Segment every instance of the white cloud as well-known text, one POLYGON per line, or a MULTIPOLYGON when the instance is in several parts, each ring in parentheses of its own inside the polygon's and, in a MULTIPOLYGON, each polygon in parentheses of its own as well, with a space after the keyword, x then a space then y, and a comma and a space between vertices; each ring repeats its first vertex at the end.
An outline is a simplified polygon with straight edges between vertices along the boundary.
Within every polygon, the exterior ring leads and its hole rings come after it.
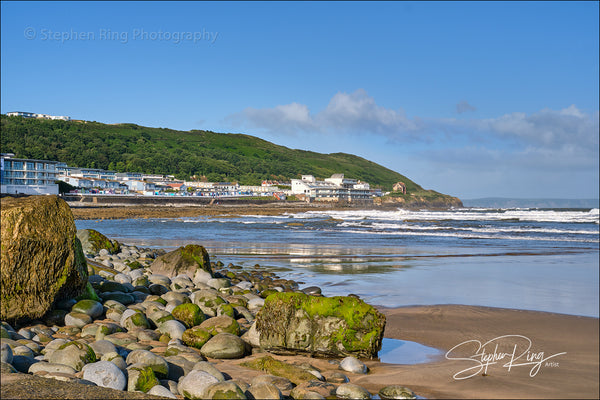
MULTIPOLYGON (((395 110, 379 105, 363 88, 351 93, 340 92, 334 95, 322 111, 312 115, 307 105, 295 103, 263 109, 248 108, 230 117, 230 120, 250 127, 263 129, 272 134, 284 134, 305 133, 339 135, 353 134, 357 136, 374 135, 387 138, 391 145, 421 142, 431 150, 445 148, 443 158, 446 162, 473 165, 473 160, 486 156, 489 160, 500 164, 509 163, 527 168, 598 168, 599 126, 599 112, 587 113, 573 105, 559 110, 546 109, 533 113, 515 112, 488 119, 468 118, 464 119, 450 118, 409 118, 402 109, 395 110), (478 150, 471 151, 476 144, 478 150)), ((472 107, 465 101, 458 104, 465 109, 472 107)))
POLYGON ((365 90, 359 89, 350 94, 340 92, 334 95, 325 109, 313 116, 306 105, 295 103, 262 109, 248 108, 239 113, 226 117, 227 121, 236 125, 245 125, 250 127, 264 129, 273 133, 297 133, 301 131, 316 133, 372 133, 390 136, 409 133, 415 133, 421 129, 422 123, 418 118, 411 120, 407 118, 403 110, 393 110, 377 105, 373 97, 369 96, 365 90))

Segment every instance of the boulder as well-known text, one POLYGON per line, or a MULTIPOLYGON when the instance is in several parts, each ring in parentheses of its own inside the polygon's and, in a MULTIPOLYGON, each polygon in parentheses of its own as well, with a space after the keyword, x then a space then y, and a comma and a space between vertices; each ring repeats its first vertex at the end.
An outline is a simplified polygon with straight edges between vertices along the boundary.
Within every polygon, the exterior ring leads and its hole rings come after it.
POLYGON ((270 383, 258 383, 252 385, 245 393, 248 399, 269 399, 278 400, 283 398, 280 390, 274 385, 270 383))
POLYGON ((99 386, 106 387, 118 390, 124 390, 127 384, 127 380, 123 372, 113 363, 109 361, 98 361, 98 362, 87 364, 82 368, 83 375, 83 379, 93 382, 99 386))
POLYGON ((160 384, 153 371, 150 366, 145 366, 138 364, 133 364, 127 368, 127 374, 128 378, 127 387, 127 391, 141 391, 146 393, 153 387, 160 384))
POLYGON ((348 383, 344 383, 337 387, 336 392, 336 397, 339 399, 362 399, 369 400, 372 398, 370 393, 367 390, 360 386, 348 383))
POLYGON ((357 374, 367 374, 367 366, 361 361, 351 356, 349 356, 345 358, 340 362, 340 368, 345 371, 357 374))
POLYGON ((228 333, 235 335, 240 335, 240 328, 239 324, 236 320, 231 317, 227 315, 221 315, 221 316, 210 318, 201 323, 199 327, 204 329, 211 333, 213 336, 223 332, 228 333))
POLYGON ((55 302, 81 295, 85 290, 87 282, 87 265, 79 240, 76 236, 76 229, 72 213, 66 202, 55 196, 32 196, 25 198, 3 198, 1 204, 1 287, 0 320, 16 321, 40 318, 49 311, 55 302))
POLYGON ((191 277, 195 276, 196 271, 199 269, 209 272, 212 277, 212 270, 208 253, 203 246, 195 245, 188 245, 179 248, 166 254, 157 257, 151 265, 150 268, 153 274, 161 274, 170 277, 174 277, 180 274, 185 274, 191 277))
POLYGON ((407 388, 400 385, 390 385, 381 389, 378 393, 380 399, 384 400, 407 399, 417 399, 413 391, 407 388))
POLYGON ((286 292, 269 295, 256 319, 256 327, 260 335, 261 348, 275 353, 284 354, 306 353, 313 355, 329 357, 353 356, 361 358, 374 358, 380 350, 386 321, 385 316, 373 307, 354 297, 321 297, 311 296, 301 293, 286 292))
POLYGON ((141 365, 145 367, 148 366, 151 368, 157 378, 167 378, 169 375, 169 367, 167 361, 163 358, 149 351, 145 350, 135 350, 127 355, 126 362, 128 365, 132 364, 141 365))
POLYGON ((290 392, 290 396, 295 399, 312 398, 320 398, 317 396, 312 396, 311 393, 316 393, 324 398, 336 398, 336 386, 332 384, 315 380, 310 381, 301 383, 297 386, 290 392))
POLYGON ((181 304, 175 307, 171 313, 173 317, 184 324, 187 328, 191 328, 200 324, 205 320, 205 316, 198 305, 191 303, 184 303, 186 304, 181 304))
POLYGON ((89 315, 92 319, 96 319, 102 315, 104 311, 103 307, 101 303, 93 300, 88 299, 84 299, 79 301, 73 306, 71 311, 74 312, 83 313, 89 315))
POLYGON ((205 399, 204 392, 211 385, 218 382, 217 378, 206 372, 198 370, 193 370, 180 381, 178 385, 178 392, 187 399, 205 399))
POLYGON ((188 346, 200 349, 203 347, 206 342, 212 338, 212 334, 205 329, 197 326, 192 328, 188 329, 183 333, 182 338, 183 343, 188 346))
POLYGON ((47 360, 51 363, 63 364, 71 367, 77 371, 81 371, 85 364, 96 362, 96 355, 93 349, 87 344, 75 341, 71 341, 61 345, 58 349, 51 353, 47 360))
POLYGON ((231 381, 226 381, 222 382, 215 383, 206 388, 204 394, 204 398, 209 399, 235 399, 246 400, 247 398, 245 394, 237 384, 231 381))
POLYGON ((76 232, 78 238, 81 242, 83 250, 85 254, 94 256, 99 254, 102 249, 107 250, 108 254, 116 254, 120 252, 120 246, 118 242, 109 239, 98 231, 91 229, 84 229, 76 232))
POLYGON ((238 336, 228 333, 219 333, 203 345, 201 349, 201 354, 206 357, 218 359, 236 359, 244 357, 246 345, 244 341, 238 336))

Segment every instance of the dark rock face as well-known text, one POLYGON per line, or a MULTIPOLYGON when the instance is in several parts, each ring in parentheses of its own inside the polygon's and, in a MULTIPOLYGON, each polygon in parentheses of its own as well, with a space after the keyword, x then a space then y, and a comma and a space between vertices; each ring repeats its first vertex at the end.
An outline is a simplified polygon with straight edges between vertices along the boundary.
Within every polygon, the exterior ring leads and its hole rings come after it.
POLYGON ((208 253, 203 246, 195 245, 186 245, 159 257, 151 264, 151 269, 154 274, 160 274, 172 277, 182 274, 186 274, 192 278, 194 277, 196 270, 201 269, 206 271, 213 275, 208 253))
POLYGON ((358 299, 351 297, 319 297, 298 293, 277 293, 266 298, 264 306, 257 316, 256 326, 259 333, 261 347, 272 352, 285 354, 306 353, 319 356, 338 357, 351 355, 362 358, 375 358, 381 346, 385 325, 385 316, 371 306, 358 299))
POLYGON ((33 196, 25 198, 3 198, 1 202, 1 216, 2 220, 1 231, 1 305, 0 319, 14 321, 40 318, 49 311, 54 302, 80 295, 85 289, 87 282, 87 266, 80 242, 76 236, 76 229, 72 213, 66 202, 55 196, 33 196))

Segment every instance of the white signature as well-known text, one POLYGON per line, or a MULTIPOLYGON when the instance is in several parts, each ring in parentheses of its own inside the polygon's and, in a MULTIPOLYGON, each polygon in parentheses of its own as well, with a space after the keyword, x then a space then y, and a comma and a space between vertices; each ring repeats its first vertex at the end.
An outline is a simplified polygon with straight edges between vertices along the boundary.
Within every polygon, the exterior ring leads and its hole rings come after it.
POLYGON ((531 352, 532 342, 528 337, 520 335, 503 335, 490 340, 484 343, 478 340, 469 340, 456 345, 445 354, 446 359, 468 361, 474 365, 452 375, 455 380, 467 379, 479 374, 487 374, 489 366, 505 362, 501 366, 510 370, 514 367, 527 366, 532 366, 529 373, 530 377, 535 377, 545 362, 547 366, 559 366, 556 362, 549 363, 548 360, 558 356, 566 354, 566 352, 557 353, 546 357, 544 352, 531 352), (467 351, 474 348, 473 356, 463 357, 453 356, 453 352, 463 351, 467 351), (498 352, 500 345, 509 351, 498 352))

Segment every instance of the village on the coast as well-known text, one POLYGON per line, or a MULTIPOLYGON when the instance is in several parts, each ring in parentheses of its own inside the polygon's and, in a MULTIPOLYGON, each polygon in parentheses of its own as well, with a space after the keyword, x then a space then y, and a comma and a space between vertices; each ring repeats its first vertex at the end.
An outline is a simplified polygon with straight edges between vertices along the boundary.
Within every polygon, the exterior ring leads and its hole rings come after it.
MULTIPOLYGON (((369 183, 346 177, 341 172, 323 180, 317 180, 313 175, 302 175, 300 179, 293 179, 289 182, 264 180, 261 185, 241 185, 236 182, 209 182, 202 177, 187 181, 175 179, 174 175, 147 174, 136 172, 119 172, 95 168, 84 168, 69 166, 65 162, 19 158, 11 153, 2 153, 1 158, 1 193, 15 195, 21 194, 32 195, 59 195, 59 180, 73 187, 69 194, 117 195, 138 196, 197 196, 213 198, 232 197, 273 197, 278 200, 285 200, 291 197, 309 202, 317 201, 336 202, 372 202, 375 197, 380 197, 385 194, 380 188, 370 188, 369 183)), ((404 182, 399 182, 394 185, 394 191, 406 193, 406 188, 404 182)))

